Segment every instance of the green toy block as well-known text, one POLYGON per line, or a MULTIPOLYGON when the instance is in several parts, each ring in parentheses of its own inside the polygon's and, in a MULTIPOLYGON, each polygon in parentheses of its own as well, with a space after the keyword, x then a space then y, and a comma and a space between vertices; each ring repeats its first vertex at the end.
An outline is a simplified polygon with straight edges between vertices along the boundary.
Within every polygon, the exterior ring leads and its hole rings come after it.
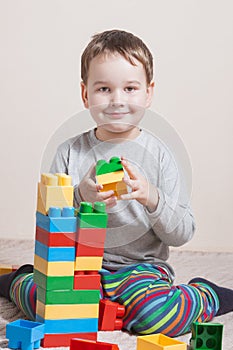
POLYGON ((102 202, 95 202, 93 208, 92 203, 86 202, 81 202, 80 204, 80 208, 77 217, 77 224, 78 228, 106 228, 107 224, 108 216, 106 212, 106 204, 102 202))
POLYGON ((221 350, 222 348, 222 341, 223 325, 218 323, 202 323, 194 322, 192 325, 192 336, 190 340, 190 350, 221 350))
POLYGON ((42 302, 44 304, 94 304, 99 303, 100 296, 100 292, 99 289, 97 290, 46 290, 38 286, 37 291, 37 296, 38 300, 42 302))
POLYGON ((109 173, 121 170, 123 170, 123 166, 121 165, 121 161, 119 157, 112 157, 109 162, 109 163, 104 160, 101 160, 97 161, 96 168, 96 174, 97 176, 103 174, 109 173))
POLYGON ((54 290, 73 289, 74 280, 74 276, 48 276, 35 269, 34 268, 33 278, 34 282, 40 287, 46 290, 54 290))

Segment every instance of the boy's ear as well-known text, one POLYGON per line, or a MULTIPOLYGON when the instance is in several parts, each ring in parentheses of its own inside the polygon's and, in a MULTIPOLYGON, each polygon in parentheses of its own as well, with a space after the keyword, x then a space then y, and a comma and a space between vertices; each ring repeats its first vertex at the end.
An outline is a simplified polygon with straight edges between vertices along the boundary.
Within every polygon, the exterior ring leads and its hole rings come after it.
POLYGON ((151 104, 154 92, 154 88, 155 84, 153 80, 147 87, 147 97, 146 108, 149 108, 151 104))
POLYGON ((84 104, 85 108, 89 108, 87 93, 87 89, 86 86, 83 81, 80 83, 81 87, 81 94, 82 100, 84 104))

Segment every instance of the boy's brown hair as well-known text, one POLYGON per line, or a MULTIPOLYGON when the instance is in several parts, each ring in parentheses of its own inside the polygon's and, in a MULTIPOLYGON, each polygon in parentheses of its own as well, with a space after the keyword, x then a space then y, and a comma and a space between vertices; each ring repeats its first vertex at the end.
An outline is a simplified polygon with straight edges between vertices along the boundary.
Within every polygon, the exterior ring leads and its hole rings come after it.
POLYGON ((97 56, 102 54, 111 53, 118 53, 124 57, 128 61, 133 65, 135 65, 133 58, 135 58, 140 62, 141 62, 145 70, 148 86, 151 82, 153 77, 153 57, 151 53, 143 41, 131 33, 125 31, 119 30, 109 30, 101 33, 95 34, 90 42, 85 49, 82 55, 81 60, 81 76, 82 80, 85 85, 87 84, 89 68, 91 60, 97 56))

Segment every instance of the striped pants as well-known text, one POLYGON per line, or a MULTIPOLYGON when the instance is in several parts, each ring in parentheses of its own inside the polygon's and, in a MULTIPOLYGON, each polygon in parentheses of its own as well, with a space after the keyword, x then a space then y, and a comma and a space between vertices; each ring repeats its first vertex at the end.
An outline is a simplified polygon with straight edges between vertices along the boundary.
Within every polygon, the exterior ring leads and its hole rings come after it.
MULTIPOLYGON (((103 269, 100 271, 102 284, 102 291, 103 297, 124 305, 126 309, 126 313, 124 319, 123 328, 134 334, 147 334, 162 333, 172 337, 180 335, 190 331, 191 325, 194 321, 205 322, 210 321, 218 311, 219 305, 218 297, 212 288, 206 284, 200 283, 174 286, 167 273, 163 268, 155 265, 147 264, 138 264, 123 268, 113 273, 103 269)), ((15 303, 26 315, 30 319, 35 319, 36 287, 33 281, 33 274, 19 275, 12 284, 10 293, 12 299, 15 303)))

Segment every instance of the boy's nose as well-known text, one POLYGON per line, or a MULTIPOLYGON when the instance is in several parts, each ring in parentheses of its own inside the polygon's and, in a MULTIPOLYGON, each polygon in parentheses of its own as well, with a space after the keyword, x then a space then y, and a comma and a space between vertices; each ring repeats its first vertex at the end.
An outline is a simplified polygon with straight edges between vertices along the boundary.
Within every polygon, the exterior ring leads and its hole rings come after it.
POLYGON ((111 106, 114 107, 120 107, 125 105, 125 101, 124 101, 123 97, 119 91, 115 91, 111 96, 111 106))

